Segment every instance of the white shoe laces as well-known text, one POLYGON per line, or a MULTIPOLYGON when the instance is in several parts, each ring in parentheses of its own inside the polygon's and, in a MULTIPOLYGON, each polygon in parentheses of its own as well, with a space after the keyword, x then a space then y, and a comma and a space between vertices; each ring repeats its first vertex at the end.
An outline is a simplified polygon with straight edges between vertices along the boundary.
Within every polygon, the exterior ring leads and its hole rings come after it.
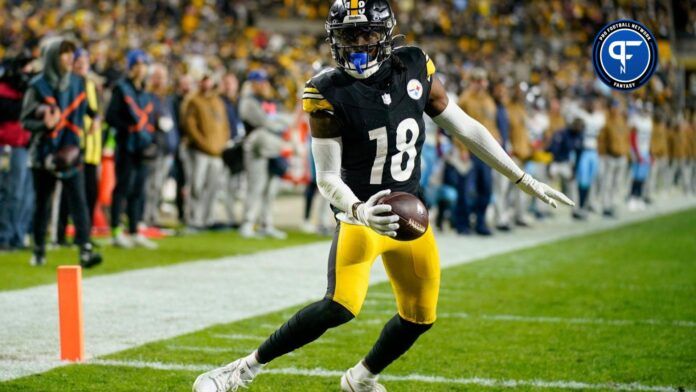
POLYGON ((247 369, 243 367, 248 367, 242 359, 236 366, 229 365, 225 367, 226 368, 216 375, 212 377, 216 385, 225 387, 223 391, 235 392, 240 388, 247 388, 253 378, 253 376, 249 378, 243 378, 243 375, 249 375, 253 374, 247 369))
POLYGON ((237 391, 240 387, 246 389, 251 381, 251 379, 242 379, 242 375, 239 371, 235 370, 228 378, 226 386, 227 390, 232 392, 237 391))
POLYGON ((352 375, 349 370, 348 377, 348 381, 351 387, 356 387, 356 392, 387 392, 386 388, 381 384, 377 383, 378 378, 361 378, 363 379, 352 378, 352 375))

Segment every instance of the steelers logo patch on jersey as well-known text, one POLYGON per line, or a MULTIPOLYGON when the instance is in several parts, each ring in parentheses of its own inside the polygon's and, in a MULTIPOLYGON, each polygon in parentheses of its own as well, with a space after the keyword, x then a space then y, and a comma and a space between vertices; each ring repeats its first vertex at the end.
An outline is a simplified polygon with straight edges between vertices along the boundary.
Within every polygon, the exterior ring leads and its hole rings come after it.
POLYGON ((420 81, 416 79, 412 79, 408 82, 407 86, 407 90, 408 94, 411 98, 415 100, 419 100, 422 97, 423 93, 423 87, 420 81))

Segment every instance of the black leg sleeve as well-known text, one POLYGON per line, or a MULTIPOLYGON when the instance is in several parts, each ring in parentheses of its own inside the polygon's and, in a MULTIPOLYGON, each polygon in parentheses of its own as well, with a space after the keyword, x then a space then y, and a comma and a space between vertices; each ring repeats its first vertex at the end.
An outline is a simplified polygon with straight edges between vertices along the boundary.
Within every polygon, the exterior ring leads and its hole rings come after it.
POLYGON ((355 317, 343 306, 329 299, 325 299, 309 305, 299 311, 270 336, 258 349, 257 354, 260 363, 267 363, 276 358, 303 346, 317 339, 329 329, 334 328, 351 320, 355 317))
POLYGON ((415 342, 419 336, 431 328, 433 324, 416 324, 403 319, 397 314, 384 327, 379 338, 364 360, 365 364, 370 371, 375 374, 381 373, 387 366, 406 352, 415 342))

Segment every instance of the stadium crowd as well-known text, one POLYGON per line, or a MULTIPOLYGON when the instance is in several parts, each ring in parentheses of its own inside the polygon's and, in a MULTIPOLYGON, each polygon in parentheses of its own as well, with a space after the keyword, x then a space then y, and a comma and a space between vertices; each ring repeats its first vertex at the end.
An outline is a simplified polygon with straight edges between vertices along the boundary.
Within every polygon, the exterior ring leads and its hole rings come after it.
MULTIPOLYGON (((33 234, 35 266, 45 263, 46 235, 49 225, 55 241, 66 245, 66 225, 71 216, 83 266, 99 263, 89 235, 100 213, 107 215, 113 246, 156 248, 142 228, 166 225, 163 216, 173 198, 178 222, 195 231, 220 224, 239 225, 242 236, 285 238, 272 219, 273 203, 282 185, 307 186, 303 230, 325 230, 332 224, 328 207, 322 205, 320 218, 310 217, 317 186, 312 180, 306 122, 298 96, 304 82, 332 61, 322 34, 304 33, 289 34, 260 29, 256 21, 260 15, 320 21, 330 5, 328 1, 190 1, 95 1, 0 2, 0 57, 4 57, 0 79, 0 251, 28 247, 27 233, 33 234)), ((572 216, 584 221, 593 211, 611 219, 619 212, 617 206, 627 201, 628 211, 644 209, 661 193, 696 195, 696 113, 692 100, 685 97, 679 69, 664 42, 669 33, 668 13, 656 3, 581 1, 450 1, 418 3, 408 0, 396 3, 404 43, 415 42, 431 56, 450 95, 473 117, 482 122, 521 166, 539 179, 561 185, 562 190, 579 203, 572 216), (660 40, 660 66, 648 86, 631 93, 613 92, 595 77, 589 55, 592 39, 604 22, 625 17, 643 21, 660 40)), ((421 156, 426 203, 434 210, 437 229, 485 235, 529 225, 551 214, 440 131, 432 121, 426 121, 428 134, 421 156)))

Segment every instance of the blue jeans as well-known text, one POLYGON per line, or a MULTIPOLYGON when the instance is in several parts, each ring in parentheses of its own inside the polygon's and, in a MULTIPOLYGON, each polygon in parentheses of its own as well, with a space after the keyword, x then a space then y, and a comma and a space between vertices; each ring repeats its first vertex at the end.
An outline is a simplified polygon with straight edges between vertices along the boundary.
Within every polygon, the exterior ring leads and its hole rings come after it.
POLYGON ((464 174, 458 172, 452 165, 446 164, 443 176, 443 186, 446 186, 454 190, 454 194, 456 194, 456 199, 451 208, 452 212, 451 223, 454 229, 460 233, 467 233, 470 229, 469 217, 470 213, 469 202, 467 192, 468 173, 464 174))
POLYGON ((0 245, 15 248, 22 248, 25 235, 29 232, 34 208, 34 194, 32 176, 28 164, 29 154, 27 148, 12 148, 9 158, 9 166, 7 171, 0 172, 0 245))
POLYGON ((639 181, 645 181, 649 175, 651 163, 647 162, 638 163, 636 162, 632 164, 632 171, 633 179, 639 181))
POLYGON ((447 165, 445 169, 443 185, 448 185, 456 191, 457 198, 452 217, 453 225, 457 232, 462 233, 467 233, 470 229, 470 216, 473 212, 476 218, 476 229, 482 229, 486 228, 485 216, 486 210, 492 198, 492 175, 491 168, 488 166, 476 156, 472 156, 472 168, 467 174, 459 174, 454 167, 447 165))
POLYGON ((473 164, 469 177, 469 189, 476 195, 473 201, 473 212, 476 218, 476 229, 486 228, 485 216, 487 208, 491 201, 493 184, 492 181, 492 169, 484 163, 481 159, 474 155, 471 158, 473 164))
POLYGON ((458 197, 457 195, 457 191, 454 185, 443 184, 441 185, 434 185, 424 189, 424 197, 426 202, 430 205, 434 206, 443 201, 449 203, 453 205, 456 203, 458 197))
POLYGON ((421 176, 420 183, 421 187, 425 189, 428 185, 431 177, 433 173, 438 159, 436 146, 428 144, 424 144, 421 151, 421 176))

